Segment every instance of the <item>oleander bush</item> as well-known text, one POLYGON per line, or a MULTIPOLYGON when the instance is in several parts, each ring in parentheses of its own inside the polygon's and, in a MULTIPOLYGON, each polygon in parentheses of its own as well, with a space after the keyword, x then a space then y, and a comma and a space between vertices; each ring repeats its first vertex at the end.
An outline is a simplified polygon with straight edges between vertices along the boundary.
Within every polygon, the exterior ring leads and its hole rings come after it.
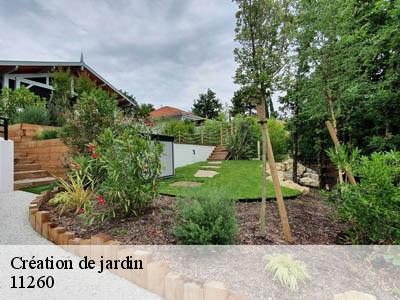
POLYGON ((174 228, 172 232, 176 237, 180 243, 190 245, 205 245, 214 244, 218 245, 229 244, 233 244, 238 231, 238 226, 236 218, 235 201, 227 199, 222 191, 211 189, 206 193, 190 195, 184 198, 178 198, 177 203, 178 212, 174 222, 174 228))
POLYGON ((93 186, 93 190, 96 195, 95 200, 84 204, 84 215, 89 224, 107 219, 114 218, 119 215, 132 216, 139 216, 146 210, 158 194, 157 187, 157 178, 161 172, 161 164, 160 159, 162 151, 162 145, 152 139, 144 126, 137 125, 113 130, 109 128, 105 129, 88 148, 89 154, 79 156, 72 165, 73 173, 82 174, 86 180, 83 184, 88 187, 93 186))

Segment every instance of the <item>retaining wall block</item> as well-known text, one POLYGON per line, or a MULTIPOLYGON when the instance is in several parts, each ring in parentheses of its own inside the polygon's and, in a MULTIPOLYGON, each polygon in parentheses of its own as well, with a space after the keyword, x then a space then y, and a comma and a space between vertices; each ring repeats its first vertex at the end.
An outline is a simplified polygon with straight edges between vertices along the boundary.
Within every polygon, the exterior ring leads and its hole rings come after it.
POLYGON ((58 240, 58 235, 64 233, 66 228, 58 226, 57 227, 51 228, 50 231, 50 241, 56 244, 57 244, 58 240))
POLYGON ((228 296, 229 296, 229 292, 225 285, 221 282, 215 281, 209 281, 204 284, 204 300, 227 300, 228 296))
POLYGON ((42 226, 42 236, 48 240, 50 240, 50 229, 56 227, 56 224, 53 222, 44 222, 42 226))
POLYGON ((204 292, 203 287, 199 284, 195 282, 186 282, 184 285, 184 300, 203 300, 204 298, 204 292))
POLYGON ((90 251, 91 245, 91 240, 89 239, 81 239, 79 242, 79 256, 82 258, 84 258, 86 255, 89 259, 91 250, 90 251))
POLYGON ((136 284, 142 287, 143 288, 147 288, 147 277, 148 267, 149 263, 153 261, 153 256, 151 252, 142 250, 135 250, 133 259, 137 260, 141 260, 142 262, 142 268, 144 269, 138 270, 133 270, 131 273, 131 280, 136 284))
POLYGON ((38 208, 33 208, 29 210, 29 220, 32 227, 34 230, 36 227, 36 223, 35 216, 38 211, 39 211, 38 208))
POLYGON ((42 234, 42 231, 43 223, 48 222, 49 222, 50 218, 50 215, 48 211, 39 211, 36 213, 35 220, 35 230, 40 234, 42 234))
POLYGON ((185 278, 180 274, 172 272, 169 272, 165 277, 165 298, 168 300, 183 300, 184 298, 184 290, 185 278))
POLYGON ((161 296, 164 296, 165 288, 165 278, 167 274, 170 270, 170 263, 166 261, 156 261, 149 263, 147 267, 147 289, 161 296))
POLYGON ((58 236, 58 244, 61 245, 69 245, 69 240, 74 238, 75 236, 76 235, 72 232, 64 232, 58 236))
MULTIPOLYGON (((126 259, 127 256, 132 256, 133 259, 134 257, 135 249, 132 247, 125 247, 118 250, 116 256, 117 254, 117 259, 121 260, 126 259)), ((134 272, 133 270, 119 269, 118 269, 116 273, 120 276, 128 280, 132 281, 132 272, 134 272)))
POLYGON ((92 247, 91 248, 91 256, 96 262, 98 264, 101 258, 104 254, 103 247, 100 245, 104 245, 104 243, 110 240, 110 237, 107 235, 103 233, 99 233, 90 237, 92 247))
POLYGON ((79 246, 81 238, 75 238, 77 237, 68 240, 68 248, 67 248, 69 252, 75 255, 79 256, 79 246))
MULTIPOLYGON (((120 248, 120 244, 119 242, 112 240, 110 240, 106 242, 105 242, 103 247, 102 245, 104 259, 109 260, 114 260, 118 259, 118 252, 120 248)), ((117 273, 117 270, 111 269, 110 271, 114 273, 117 273)))

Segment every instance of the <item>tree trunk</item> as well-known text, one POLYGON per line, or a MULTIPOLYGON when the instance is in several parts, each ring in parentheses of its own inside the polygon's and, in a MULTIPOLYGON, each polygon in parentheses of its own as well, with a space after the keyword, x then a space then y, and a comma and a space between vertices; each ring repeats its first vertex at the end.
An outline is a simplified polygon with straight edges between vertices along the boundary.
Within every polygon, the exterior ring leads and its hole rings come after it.
POLYGON ((265 98, 263 97, 261 105, 257 106, 257 112, 260 122, 261 129, 262 135, 262 192, 261 199, 260 216, 259 220, 260 224, 260 231, 262 236, 266 236, 266 208, 267 186, 267 176, 266 167, 267 159, 266 161, 267 151, 267 144, 266 142, 267 138, 266 133, 267 131, 265 113, 265 98))
POLYGON ((295 124, 295 128, 293 134, 293 151, 292 153, 293 157, 293 161, 292 180, 296 183, 298 183, 297 171, 298 159, 298 134, 297 127, 295 124))

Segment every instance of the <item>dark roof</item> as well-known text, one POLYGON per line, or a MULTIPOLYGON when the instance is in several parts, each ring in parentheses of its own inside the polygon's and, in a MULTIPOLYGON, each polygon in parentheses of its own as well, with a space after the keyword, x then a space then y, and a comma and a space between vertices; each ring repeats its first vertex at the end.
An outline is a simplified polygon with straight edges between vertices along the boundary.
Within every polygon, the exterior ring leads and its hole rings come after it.
POLYGON ((128 97, 127 97, 110 83, 90 67, 82 60, 78 62, 69 62, 47 61, 18 61, 0 60, 0 74, 9 72, 17 74, 42 73, 46 73, 57 68, 70 68, 72 72, 80 72, 85 71, 91 79, 95 81, 97 85, 108 91, 113 92, 117 95, 120 106, 127 106, 134 105, 128 97))

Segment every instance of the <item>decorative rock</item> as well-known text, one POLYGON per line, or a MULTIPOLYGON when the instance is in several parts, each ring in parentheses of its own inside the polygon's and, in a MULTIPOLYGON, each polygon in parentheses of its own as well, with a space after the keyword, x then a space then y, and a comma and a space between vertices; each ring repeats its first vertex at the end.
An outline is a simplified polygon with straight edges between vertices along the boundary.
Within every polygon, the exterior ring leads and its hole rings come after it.
POLYGON ((300 163, 298 163, 297 166, 297 172, 298 176, 300 176, 304 174, 306 170, 306 167, 300 163))
POLYGON ((311 178, 307 177, 302 177, 301 179, 300 177, 299 183, 306 186, 318 188, 319 186, 319 181, 316 181, 311 178))
POLYGON ((184 300, 203 300, 204 298, 204 292, 202 287, 198 284, 194 282, 186 282, 184 285, 184 300))
POLYGON ((204 285, 204 300, 225 300, 229 297, 229 292, 225 285, 223 283, 216 281, 209 281, 211 282, 206 282, 204 285))
POLYGON ((310 173, 318 175, 317 171, 314 170, 309 168, 306 168, 306 173, 310 173))
POLYGON ((315 181, 319 181, 319 177, 318 174, 313 173, 309 173, 307 172, 305 173, 304 173, 302 177, 305 177, 313 179, 315 181))
POLYGON ((335 294, 333 299, 336 300, 376 300, 377 298, 373 295, 364 293, 357 291, 347 291, 347 292, 340 294, 335 294))
POLYGON ((202 170, 198 170, 194 175, 194 177, 198 177, 202 178, 206 177, 207 178, 211 178, 218 174, 218 172, 214 171, 208 171, 202 170))

